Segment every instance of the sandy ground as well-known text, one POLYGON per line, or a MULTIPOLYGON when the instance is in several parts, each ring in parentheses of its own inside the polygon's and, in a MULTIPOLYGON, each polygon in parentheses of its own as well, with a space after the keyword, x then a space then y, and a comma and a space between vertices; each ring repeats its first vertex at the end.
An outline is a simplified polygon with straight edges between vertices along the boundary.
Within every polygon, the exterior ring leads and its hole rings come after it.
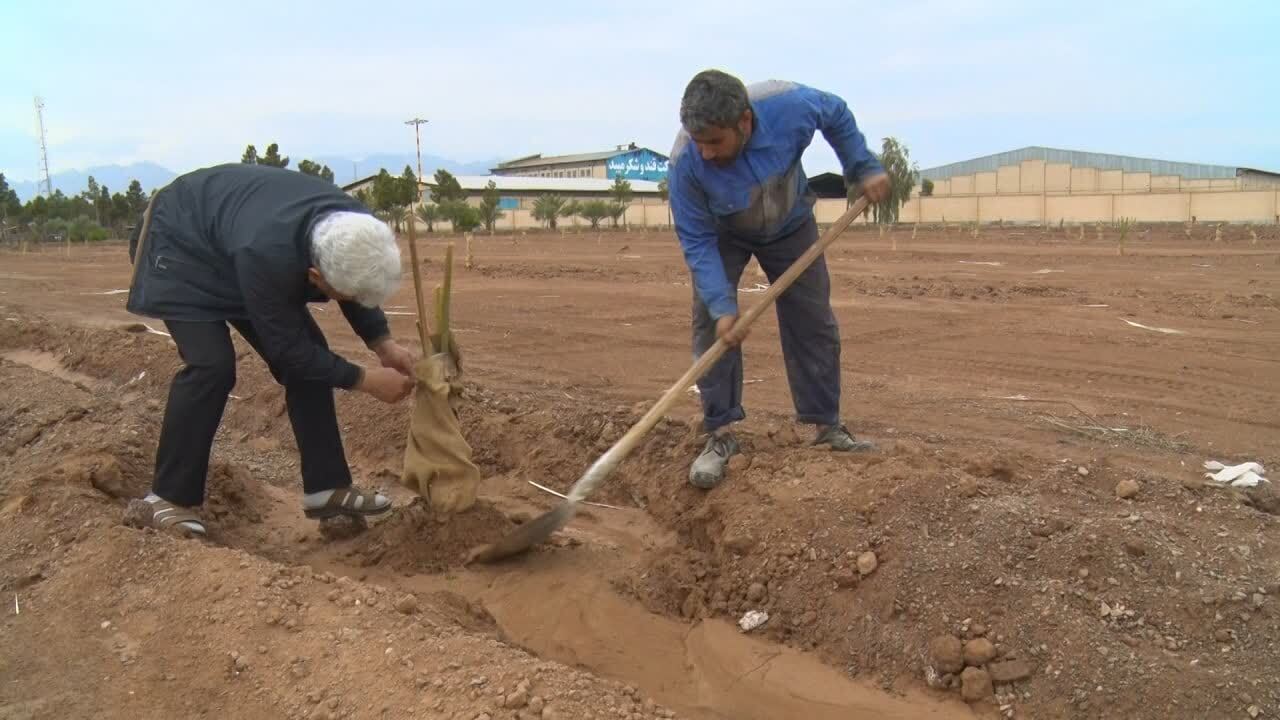
MULTIPOLYGON (((563 490, 688 366, 690 285, 671 234, 592 232, 475 238, 475 269, 457 269, 453 307, 469 379, 463 422, 486 476, 481 506, 459 518, 437 518, 396 487, 399 510, 361 534, 322 533, 299 513, 297 460, 280 390, 248 348, 214 455, 206 544, 121 527, 123 501, 145 491, 167 385, 179 361, 165 336, 124 330, 128 269, 121 244, 0 255, 0 577, 5 652, 0 654, 0 718, 149 716, 451 718, 1236 717, 1280 714, 1275 493, 1203 487, 1203 460, 1280 462, 1280 232, 1227 227, 1217 243, 1210 228, 1141 227, 1119 257, 1114 232, 1023 228, 850 230, 828 255, 843 340, 844 413, 853 430, 882 444, 876 454, 849 458, 805 447, 811 430, 793 425, 774 319, 768 314, 747 342, 745 452, 724 485, 706 494, 686 486, 687 464, 700 447, 697 395, 690 392, 596 499, 619 508, 591 508, 545 548, 502 566, 462 568, 465 549, 496 537, 554 502, 528 480, 563 490), (769 622, 747 635, 734 624, 746 610, 767 610, 769 622)), ((408 410, 341 393, 340 412, 352 466, 367 483, 395 487, 408 410)), ((333 345, 359 362, 370 359, 334 308, 315 310, 333 345)), ((387 307, 398 336, 414 337, 410 282, 387 307)), ((428 278, 437 282, 445 237, 424 239, 428 278)), ((766 282, 751 266, 741 287, 766 282)))

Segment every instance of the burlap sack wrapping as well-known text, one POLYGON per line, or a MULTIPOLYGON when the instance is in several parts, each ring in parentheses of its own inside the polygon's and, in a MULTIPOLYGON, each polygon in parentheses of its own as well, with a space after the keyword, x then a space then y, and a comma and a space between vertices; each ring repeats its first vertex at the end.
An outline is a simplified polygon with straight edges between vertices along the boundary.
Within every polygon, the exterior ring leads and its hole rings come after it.
POLYGON ((416 387, 413 410, 406 447, 401 483, 428 500, 433 509, 441 512, 454 513, 465 511, 474 504, 481 474, 472 461, 472 451, 465 439, 452 405, 461 388, 454 357, 436 354, 420 360, 415 366, 416 387))

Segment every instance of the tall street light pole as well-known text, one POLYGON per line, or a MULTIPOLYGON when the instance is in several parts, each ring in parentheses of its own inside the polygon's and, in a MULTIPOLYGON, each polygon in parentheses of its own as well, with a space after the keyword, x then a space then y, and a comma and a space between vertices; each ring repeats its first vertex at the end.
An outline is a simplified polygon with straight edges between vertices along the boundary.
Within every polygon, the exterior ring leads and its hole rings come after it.
MULTIPOLYGON (((423 173, 421 160, 420 137, 420 126, 429 122, 425 119, 416 117, 405 122, 405 124, 414 126, 415 132, 415 142, 417 157, 417 181, 422 184, 423 181, 422 177, 423 173)), ((415 191, 415 196, 419 194, 415 191)))

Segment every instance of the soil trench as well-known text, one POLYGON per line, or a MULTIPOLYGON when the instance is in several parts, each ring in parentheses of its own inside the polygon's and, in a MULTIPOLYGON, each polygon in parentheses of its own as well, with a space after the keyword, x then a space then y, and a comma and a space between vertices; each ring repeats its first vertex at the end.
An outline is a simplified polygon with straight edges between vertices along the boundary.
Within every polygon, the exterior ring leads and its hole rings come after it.
POLYGON ((637 686, 684 716, 709 720, 769 720, 779 718, 845 719, 862 717, 887 719, 972 718, 973 714, 961 704, 940 701, 913 691, 899 697, 845 676, 804 653, 746 635, 723 620, 706 620, 690 625, 656 615, 616 594, 599 574, 600 560, 592 552, 576 552, 571 560, 566 554, 532 556, 515 568, 418 579, 407 584, 429 588, 452 589, 478 601, 494 617, 505 638, 535 654, 637 686))
MULTIPOLYGON (((562 531, 574 547, 553 551, 537 551, 492 566, 474 565, 441 573, 396 572, 384 566, 353 567, 343 561, 344 546, 324 548, 305 560, 314 567, 338 574, 366 574, 368 581, 424 595, 446 594, 464 597, 473 614, 490 615, 503 639, 537 656, 632 685, 686 717, 702 720, 741 720, 882 718, 887 720, 972 718, 976 715, 962 703, 937 699, 911 681, 897 694, 848 677, 806 653, 745 634, 725 620, 709 619, 690 624, 656 614, 618 593, 611 580, 639 570, 658 537, 664 546, 675 541, 642 512, 602 510, 586 515, 562 531)), ((290 519, 291 502, 277 503, 283 511, 269 523, 306 525, 290 519)), ((480 500, 505 504, 507 513, 538 512, 497 497, 480 500)))

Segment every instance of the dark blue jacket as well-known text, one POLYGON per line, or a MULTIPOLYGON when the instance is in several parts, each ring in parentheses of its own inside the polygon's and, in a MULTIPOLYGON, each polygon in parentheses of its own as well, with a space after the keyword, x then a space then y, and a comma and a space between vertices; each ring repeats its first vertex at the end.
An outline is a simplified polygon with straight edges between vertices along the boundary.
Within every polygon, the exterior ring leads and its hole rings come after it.
MULTIPOLYGON (((306 277, 312 264, 310 234, 318 220, 331 211, 369 212, 362 204, 328 181, 289 170, 249 164, 228 164, 195 171, 177 178, 154 196, 146 241, 136 263, 127 306, 130 312, 169 321, 223 321, 240 318, 250 321, 261 340, 266 360, 281 373, 284 381, 320 381, 339 388, 353 387, 359 379, 359 368, 310 338, 307 326, 313 322, 306 303, 329 301, 306 277)), ((354 331, 369 345, 389 334, 387 320, 381 309, 364 307, 354 302, 338 303, 354 331)), ((137 255, 138 237, 130 240, 130 259, 137 255)))

